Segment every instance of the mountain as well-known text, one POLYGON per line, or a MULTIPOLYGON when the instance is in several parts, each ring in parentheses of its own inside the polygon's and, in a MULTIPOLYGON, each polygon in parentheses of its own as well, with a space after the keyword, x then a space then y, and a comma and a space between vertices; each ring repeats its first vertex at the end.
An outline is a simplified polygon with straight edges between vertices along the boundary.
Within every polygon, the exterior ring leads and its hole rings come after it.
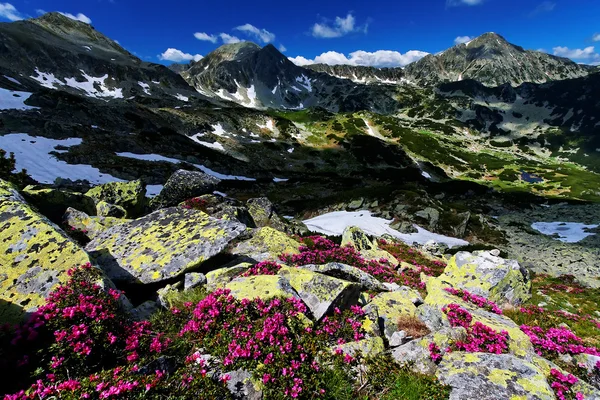
POLYGON ((251 42, 223 45, 199 61, 191 64, 187 70, 180 72, 188 83, 207 96, 215 96, 238 103, 247 107, 287 109, 302 109, 310 107, 321 107, 334 112, 363 110, 371 110, 387 113, 395 110, 395 102, 392 97, 392 91, 384 88, 374 88, 331 76, 327 74, 297 66, 270 44, 262 48, 251 42))
POLYGON ((48 13, 38 18, 10 23, 0 23, 0 72, 24 85, 29 90, 36 90, 41 88, 58 89, 76 94, 83 94, 88 97, 109 100, 131 98, 135 96, 151 98, 173 99, 177 96, 180 100, 192 96, 201 97, 180 76, 162 65, 144 62, 130 53, 114 41, 95 30, 91 25, 68 18, 59 13, 48 13))
POLYGON ((356 83, 377 84, 392 84, 409 83, 404 77, 405 75, 402 68, 380 68, 365 66, 339 65, 315 64, 304 66, 314 71, 326 73, 332 76, 344 79, 349 79, 356 83))
POLYGON ((526 82, 538 83, 582 77, 589 74, 591 68, 577 64, 569 59, 558 57, 541 52, 527 50, 508 42, 501 36, 495 33, 486 33, 471 41, 463 44, 459 44, 439 54, 431 54, 405 67, 406 78, 424 85, 430 85, 445 82, 460 81, 464 79, 472 79, 478 81, 487 86, 497 86, 506 83, 516 86, 526 82))

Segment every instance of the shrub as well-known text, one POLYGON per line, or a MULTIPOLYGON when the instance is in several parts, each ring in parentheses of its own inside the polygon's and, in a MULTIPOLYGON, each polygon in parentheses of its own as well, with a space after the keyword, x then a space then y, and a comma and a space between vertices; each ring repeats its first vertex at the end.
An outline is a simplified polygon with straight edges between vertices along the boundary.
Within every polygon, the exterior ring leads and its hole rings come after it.
POLYGON ((0 179, 8 181, 13 183, 19 186, 23 186, 28 180, 32 180, 24 169, 19 172, 16 172, 16 160, 13 153, 11 153, 6 157, 7 152, 0 148, 0 179))
POLYGON ((457 289, 450 287, 443 289, 451 294, 461 298, 465 301, 475 305, 486 310, 497 314, 502 315, 502 310, 493 302, 485 298, 471 293, 465 290, 461 289, 457 289))

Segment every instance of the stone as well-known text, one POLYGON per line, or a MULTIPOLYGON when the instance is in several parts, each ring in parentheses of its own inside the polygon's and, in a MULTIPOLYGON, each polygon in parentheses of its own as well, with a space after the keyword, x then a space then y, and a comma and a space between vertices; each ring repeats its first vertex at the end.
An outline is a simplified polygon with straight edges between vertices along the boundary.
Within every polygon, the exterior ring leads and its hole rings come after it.
POLYGON ((184 277, 184 290, 190 290, 203 285, 207 283, 207 279, 205 275, 201 273, 187 273, 184 277))
POLYGON ((546 379, 545 375, 533 364, 509 354, 501 354, 453 352, 445 354, 438 367, 436 375, 440 382, 452 387, 450 400, 490 400, 507 399, 552 400, 556 398, 546 379))
POLYGON ((365 200, 361 198, 361 199, 351 201, 348 205, 347 208, 350 210, 357 210, 363 205, 364 201, 365 200))
POLYGON ((398 264, 398 260, 389 253, 379 248, 376 240, 371 240, 364 231, 357 227, 347 227, 344 231, 342 237, 341 246, 346 246, 348 245, 354 248, 367 260, 378 260, 383 258, 396 265, 398 264))
POLYGON ((442 312, 438 308, 425 304, 423 304, 419 306, 418 305, 416 315, 427 327, 431 332, 437 331, 445 327, 450 327, 448 320, 444 316, 442 312))
POLYGON ((316 265, 312 264, 299 267, 299 268, 308 270, 352 282, 358 283, 361 285, 361 289, 365 291, 389 291, 385 284, 379 281, 371 275, 355 267, 340 263, 333 262, 322 265, 316 265))
POLYGON ((77 210, 73 208, 69 207, 66 211, 63 217, 63 223, 68 229, 75 230, 81 233, 90 240, 91 240, 110 227, 122 224, 131 221, 125 219, 110 217, 98 217, 96 216, 92 217, 83 212, 77 210))
POLYGON ((232 296, 238 299, 247 299, 252 300, 258 298, 262 300, 269 300, 276 297, 293 298, 298 298, 298 296, 290 284, 284 277, 277 275, 258 275, 260 276, 240 277, 234 279, 224 287, 230 290, 232 296))
POLYGON ((408 334, 404 331, 397 331, 399 332, 394 332, 389 340, 389 346, 392 347, 397 347, 402 345, 411 340, 407 338, 408 334))
POLYGON ((108 203, 104 201, 101 201, 96 204, 96 212, 98 216, 103 217, 108 217, 123 218, 127 215, 127 211, 121 206, 116 205, 108 203))
POLYGON ((155 313, 159 311, 160 305, 155 301, 149 300, 134 308, 131 311, 132 316, 135 321, 146 321, 150 319, 155 313))
POLYGON ((219 288, 225 287, 230 281, 239 276, 248 270, 253 264, 245 262, 230 267, 226 267, 217 269, 209 272, 205 274, 207 281, 206 283, 208 291, 213 291, 219 288))
POLYGON ((90 258, 82 248, 65 234, 59 227, 33 209, 16 190, 12 185, 0 180, 0 320, 4 322, 19 322, 27 313, 35 310, 44 303, 48 294, 59 285, 68 281, 67 270, 90 262, 90 258))
POLYGON ((469 220, 472 214, 468 211, 465 212, 457 214, 457 218, 458 218, 460 222, 455 226, 452 227, 453 235, 456 237, 462 237, 465 235, 469 220))
POLYGON ((249 212, 257 228, 259 228, 268 226, 280 231, 286 231, 286 224, 275 211, 274 206, 270 200, 264 196, 260 198, 249 199, 246 204, 249 212))
POLYGON ((529 271, 521 266, 514 260, 507 260, 493 255, 485 251, 472 252, 459 252, 451 258, 444 272, 438 279, 448 285, 458 289, 462 289, 486 298, 501 305, 508 304, 516 306, 521 304, 531 298, 531 281, 529 271))
POLYGON ((412 301, 403 292, 389 292, 385 293, 381 293, 374 297, 368 305, 364 307, 365 312, 369 312, 372 308, 377 308, 379 319, 379 325, 388 341, 389 341, 394 332, 399 331, 398 326, 398 319, 402 316, 415 316, 416 308, 412 301))
POLYGON ((146 191, 145 185, 139 180, 127 182, 111 182, 97 186, 89 190, 86 195, 92 198, 96 205, 102 201, 123 207, 126 211, 126 218, 135 218, 143 213, 146 203, 145 195, 146 191))
POLYGON ((259 385, 254 384, 252 380, 252 373, 246 370, 241 369, 226 373, 221 376, 227 375, 229 378, 226 385, 233 399, 256 400, 260 400, 264 397, 261 391, 255 387, 259 385))
POLYGON ((29 185, 23 189, 22 193, 30 204, 32 204, 44 215, 54 222, 59 223, 65 211, 70 207, 77 209, 86 213, 94 215, 96 211, 94 200, 84 194, 51 188, 47 188, 39 185, 29 185))
POLYGON ((415 215, 424 219, 429 222, 428 223, 428 228, 429 230, 433 230, 437 227, 439 220, 440 216, 440 212, 438 210, 431 207, 428 207, 423 210, 421 210, 415 213, 415 215))
POLYGON ((251 239, 238 243, 231 252, 233 254, 246 256, 258 262, 267 261, 272 261, 279 262, 281 254, 299 254, 300 243, 282 232, 269 227, 265 227, 254 230, 251 239))
POLYGON ((109 228, 96 237, 85 248, 112 279, 123 282, 147 284, 171 279, 197 267, 205 261, 224 250, 229 243, 244 232, 245 226, 237 222, 215 219, 200 211, 172 207, 159 210, 136 220, 109 228))
POLYGON ((309 309, 313 316, 314 320, 319 321, 325 316, 333 313, 334 308, 347 309, 350 305, 354 305, 358 302, 358 298, 360 294, 360 285, 350 282, 331 277, 304 269, 286 267, 282 267, 279 272, 279 275, 284 277, 309 309))
POLYGON ((158 196, 152 200, 152 208, 154 209, 174 206, 185 200, 207 194, 212 193, 220 182, 220 179, 199 171, 178 170, 167 180, 158 196))
POLYGON ((349 342, 342 345, 333 346, 332 352, 341 351, 345 354, 355 357, 360 353, 363 357, 373 357, 384 352, 385 350, 385 345, 383 339, 380 337, 374 337, 370 338, 366 338, 359 341, 349 342))

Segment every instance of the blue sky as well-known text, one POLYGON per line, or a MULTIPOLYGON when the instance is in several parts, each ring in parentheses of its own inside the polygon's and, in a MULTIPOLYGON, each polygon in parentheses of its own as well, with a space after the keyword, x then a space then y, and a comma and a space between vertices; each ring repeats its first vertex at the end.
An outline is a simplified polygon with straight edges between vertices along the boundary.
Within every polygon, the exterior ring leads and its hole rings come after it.
POLYGON ((205 55, 225 42, 251 40, 261 45, 272 43, 299 64, 314 62, 341 63, 384 66, 402 66, 428 53, 436 53, 460 41, 491 31, 501 34, 509 41, 529 49, 539 49, 586 63, 600 64, 600 1, 592 0, 324 0, 317 1, 235 0, 222 1, 188 0, 10 0, 9 4, 0 2, 0 19, 6 21, 38 16, 41 11, 58 11, 87 22, 144 60, 168 64, 174 61, 182 62, 205 55))

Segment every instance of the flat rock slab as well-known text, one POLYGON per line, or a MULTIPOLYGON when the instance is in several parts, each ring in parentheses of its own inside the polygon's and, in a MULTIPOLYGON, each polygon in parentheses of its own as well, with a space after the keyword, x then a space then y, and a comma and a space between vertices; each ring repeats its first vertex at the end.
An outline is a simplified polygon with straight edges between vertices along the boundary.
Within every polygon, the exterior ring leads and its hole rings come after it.
POLYGON ((131 283, 155 283, 176 277, 198 266, 203 262, 222 251, 228 243, 244 232, 245 226, 239 222, 215 219, 200 211, 172 207, 159 210, 136 220, 109 228, 96 237, 85 248, 113 280, 131 283))
POLYGON ((346 308, 357 303, 360 292, 360 285, 355 283, 342 280, 307 270, 298 268, 282 267, 279 274, 287 279, 292 287, 307 306, 311 312, 315 320, 319 320, 328 314, 332 314, 335 307, 342 309, 346 308))
POLYGON ((240 277, 234 279, 224 287, 230 290, 232 296, 238 299, 246 299, 253 300, 258 298, 265 301, 276 297, 291 298, 298 298, 298 296, 290 284, 284 277, 275 275, 258 275, 260 276, 240 277))
POLYGON ((12 187, 0 180, 0 322, 18 322, 28 312, 33 311, 43 304, 46 297, 57 285, 68 281, 67 270, 90 262, 89 256, 59 228, 29 206, 12 187))
POLYGON ((314 265, 314 264, 302 266, 300 268, 348 281, 359 283, 363 290, 386 291, 390 291, 386 286, 371 275, 355 267, 340 263, 334 262, 322 265, 314 265))
POLYGON ((544 375, 535 365, 511 355, 499 355, 487 353, 475 353, 453 352, 445 355, 438 368, 437 376, 441 383, 451 386, 450 400, 492 400, 505 399, 552 400, 556 398, 544 375))

